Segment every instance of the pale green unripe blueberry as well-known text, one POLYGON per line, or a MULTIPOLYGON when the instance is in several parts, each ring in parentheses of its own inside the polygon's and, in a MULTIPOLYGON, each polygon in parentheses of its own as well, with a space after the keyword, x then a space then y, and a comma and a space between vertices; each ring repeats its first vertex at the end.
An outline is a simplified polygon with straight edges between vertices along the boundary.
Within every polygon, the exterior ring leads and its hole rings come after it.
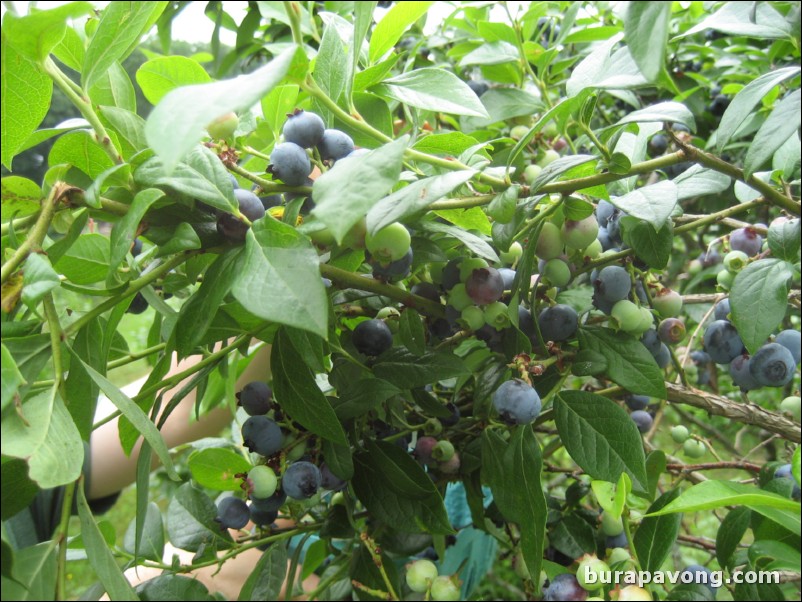
POLYGON ((523 138, 528 133, 530 128, 524 125, 518 125, 511 128, 510 132, 510 136, 512 139, 517 141, 523 138))
POLYGON ((598 222, 593 214, 581 220, 577 221, 566 220, 563 224, 561 231, 565 246, 571 249, 584 249, 597 239, 599 228, 598 222))
POLYGON ((473 305, 473 301, 467 293, 465 285, 462 283, 458 283, 450 290, 448 297, 448 304, 450 305, 459 311, 462 311, 466 308, 473 305))
POLYGON ((537 257, 546 261, 559 257, 563 252, 564 245, 560 228, 551 222, 545 222, 542 226, 536 245, 536 253, 537 257))
POLYGON ((653 600, 652 595, 645 589, 634 585, 630 585, 620 589, 617 593, 618 594, 615 599, 619 602, 628 602, 651 601, 653 600))
POLYGON ((238 117, 235 113, 231 112, 217 118, 207 126, 207 131, 212 139, 217 140, 224 139, 228 140, 232 137, 237 128, 239 123, 238 117))
POLYGON ((395 222, 381 229, 372 235, 366 233, 365 242, 365 246, 374 258, 383 263, 387 263, 398 260, 404 257, 409 250, 411 243, 411 236, 405 226, 399 222, 395 222))
POLYGON ((675 291, 665 288, 657 293, 653 298, 653 308, 664 318, 676 317, 680 315, 683 304, 682 296, 675 291))
POLYGON ((791 416, 796 422, 800 422, 802 417, 802 401, 799 396, 790 396, 781 401, 780 408, 783 413, 791 416))
POLYGON ((732 273, 736 273, 744 268, 749 263, 749 257, 744 251, 731 251, 726 254, 723 260, 723 264, 726 269, 732 273))
POLYGON ((703 457, 706 451, 706 446, 701 441, 694 439, 687 439, 683 445, 683 453, 690 458, 695 459, 703 457))
POLYGON ((544 168, 553 162, 560 158, 560 154, 556 151, 552 149, 547 149, 542 158, 537 162, 540 166, 544 168))
POLYGON ((497 301, 484 307, 484 318, 485 322, 497 330, 500 330, 510 325, 510 322, 507 305, 500 301, 497 301))
POLYGON ((524 178, 527 184, 531 186, 535 181, 542 171, 543 168, 540 165, 534 164, 527 166, 524 171, 524 178))
POLYGON ((431 591, 431 599, 437 602, 454 602, 460 600, 460 588, 454 581, 452 577, 444 576, 440 576, 433 580, 431 591))
POLYGON ((431 586, 433 582, 438 576, 438 570, 435 564, 429 560, 425 559, 421 559, 407 565, 406 580, 409 587, 413 592, 420 593, 425 593, 431 586))
POLYGON ((470 305, 462 310, 460 317, 469 330, 478 330, 485 325, 485 316, 484 311, 479 307, 474 305, 470 305))
POLYGON ((439 462, 448 462, 455 455, 455 449, 452 443, 446 440, 440 440, 435 446, 432 452, 432 457, 439 462))
POLYGON ((602 585, 602 579, 610 573, 610 568, 608 564, 594 555, 587 555, 581 558, 576 573, 576 578, 581 587, 587 591, 594 591, 600 589, 602 585))
POLYGON ((725 291, 729 291, 734 281, 734 275, 730 270, 724 269, 719 271, 717 275, 717 283, 721 289, 725 291))
POLYGON ((274 472, 270 467, 264 465, 260 465, 252 468, 248 473, 247 482, 249 489, 249 493, 252 498, 265 499, 271 497, 276 491, 278 484, 278 479, 274 472))
POLYGON ((511 244, 509 250, 505 252, 500 252, 499 257, 505 265, 513 265, 522 255, 523 249, 521 244, 516 241, 511 244))
POLYGON ((678 444, 682 444, 688 439, 690 435, 689 431, 687 427, 683 425, 675 425, 671 430, 671 436, 674 442, 678 444))
POLYGON ((611 312, 611 316, 615 321, 619 329, 628 332, 635 332, 641 329, 643 320, 643 316, 640 311, 640 307, 626 298, 615 303, 611 312))
POLYGON ((595 259, 599 257, 603 251, 602 243, 597 239, 596 239, 588 245, 582 252, 582 257, 587 257, 591 259, 595 259))
POLYGON ((566 286, 571 280, 571 271, 569 265, 562 259, 556 258, 547 261, 543 268, 542 274, 549 282, 555 286, 560 287, 566 286))
POLYGON ((607 558, 608 564, 612 567, 622 564, 628 564, 632 561, 632 557, 627 549, 618 547, 620 548, 612 548, 609 553, 607 558))

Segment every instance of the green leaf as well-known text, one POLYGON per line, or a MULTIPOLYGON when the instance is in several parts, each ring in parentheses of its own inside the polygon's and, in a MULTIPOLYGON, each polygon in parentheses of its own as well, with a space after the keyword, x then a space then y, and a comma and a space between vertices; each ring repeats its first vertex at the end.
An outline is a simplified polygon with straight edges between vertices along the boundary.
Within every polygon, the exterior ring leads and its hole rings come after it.
POLYGON ((366 378, 347 382, 346 387, 339 389, 339 398, 334 409, 339 419, 343 421, 364 415, 394 395, 399 393, 400 389, 396 386, 378 378, 366 378))
POLYGON ((345 93, 347 102, 351 101, 352 95, 354 88, 354 76, 357 71, 357 67, 360 57, 363 42, 373 21, 373 16, 377 3, 375 0, 354 3, 353 36, 349 47, 348 56, 348 70, 346 80, 346 88, 345 93))
POLYGON ((414 149, 424 153, 444 155, 458 156, 478 143, 478 140, 461 132, 452 132, 440 133, 423 136, 417 140, 413 146, 414 149))
POLYGON ((316 204, 312 214, 325 224, 339 243, 353 226, 366 215, 377 202, 389 192, 399 179, 403 156, 407 141, 406 136, 357 158, 344 159, 337 162, 333 168, 314 181, 313 194, 316 204))
POLYGON ((156 189, 146 189, 137 193, 127 212, 114 226, 110 235, 110 246, 109 273, 116 271, 130 249, 136 237, 136 233, 140 222, 151 205, 160 199, 164 197, 164 193, 156 189))
POLYGON ((726 506, 745 506, 760 513, 777 522, 778 517, 782 517, 779 524, 800 536, 799 503, 777 494, 761 490, 753 485, 727 481, 709 480, 697 484, 683 492, 681 496, 659 511, 649 513, 645 516, 656 516, 680 512, 693 512, 718 508, 726 506), (776 510, 782 513, 770 512, 770 510, 776 510))
POLYGON ((580 348, 593 350, 604 356, 607 362, 607 374, 611 380, 633 393, 665 399, 666 391, 663 379, 663 374, 648 351, 639 341, 624 333, 604 328, 581 328, 579 334, 580 348))
POLYGON ((505 519, 518 524, 521 534, 521 547, 525 563, 531 574, 539 574, 543 554, 547 509, 541 482, 542 457, 539 445, 529 425, 518 425, 507 443, 497 432, 487 429, 482 436, 482 481, 491 488, 495 502, 505 519))
POLYGON ((421 356, 425 353, 426 347, 426 337, 423 323, 420 314, 412 308, 403 309, 399 323, 399 336, 403 345, 415 355, 421 356))
POLYGON ((278 600, 283 588, 289 566, 287 549, 283 542, 276 542, 267 549, 261 556, 242 587, 238 598, 238 602, 243 602, 267 600, 278 600))
POLYGON ((629 48, 625 47, 612 51, 623 37, 623 33, 619 33, 606 41, 597 45, 593 51, 574 68, 566 84, 566 90, 569 97, 574 97, 586 90, 596 88, 627 89, 642 86, 648 83, 641 72, 632 55, 629 48))
POLYGON ((78 73, 81 71, 85 55, 85 41, 77 31, 71 27, 67 27, 63 38, 52 50, 52 54, 61 62, 78 73))
POLYGON ((683 200, 691 198, 722 193, 730 187, 732 182, 731 178, 719 172, 705 168, 700 165, 694 165, 672 180, 677 187, 677 192, 678 200, 683 200))
POLYGON ((385 197, 376 203, 367 213, 367 225, 369 234, 374 234, 383 227, 412 215, 424 209, 434 202, 444 197, 469 180, 477 172, 470 170, 464 170, 422 179, 412 183, 385 197))
POLYGON ((231 539, 227 530, 221 529, 220 524, 215 521, 217 514, 217 507, 210 497, 205 493, 193 487, 191 483, 184 483, 172 495, 167 511, 167 529, 170 542, 176 547, 191 551, 196 551, 201 547, 214 546, 218 549, 225 549, 231 546, 231 539))
POLYGON ((514 219, 520 190, 519 186, 515 185, 508 188, 500 194, 496 195, 487 208, 487 213, 495 222, 503 224, 509 223, 514 219))
POLYGON ((568 514, 563 517, 549 533, 549 543, 557 550, 568 557, 577 558, 589 553, 595 552, 594 530, 588 522, 575 514, 568 514))
POLYGON ((799 127, 796 121, 802 110, 802 92, 798 88, 788 96, 777 102, 769 116, 751 140, 744 162, 744 172, 747 177, 762 167, 799 127))
MULTIPOLYGON (((696 125, 693 113, 682 103, 671 101, 667 101, 631 112, 617 122, 616 126, 632 123, 663 122, 679 123, 685 125, 692 131, 696 131, 696 125)), ((633 4, 655 4, 648 2, 637 2, 633 4)))
POLYGON ((93 179, 114 165, 111 159, 88 131, 82 130, 68 133, 60 137, 51 148, 48 160, 50 166, 65 164, 72 165, 86 174, 93 179))
POLYGON ((40 10, 21 17, 16 16, 13 12, 7 12, 3 19, 3 33, 9 44, 18 52, 28 60, 36 62, 43 62, 51 51, 60 43, 66 32, 68 19, 81 17, 92 12, 95 8, 88 2, 72 2, 49 10, 40 10))
POLYGON ((81 235, 76 241, 56 263, 53 267, 75 284, 84 285, 91 284, 104 280, 109 270, 109 240, 105 235, 91 233, 81 235))
POLYGON ((102 207, 100 195, 111 187, 118 185, 126 185, 131 175, 131 166, 126 163, 115 165, 107 169, 98 175, 89 187, 85 190, 84 197, 84 201, 88 206, 99 209, 102 207))
POLYGON ((401 56, 400 54, 392 54, 386 60, 365 69, 355 75, 353 87, 355 92, 364 91, 386 79, 388 75, 401 56))
POLYGON ((407 72, 386 80, 377 89, 381 93, 412 107, 452 114, 489 118, 489 114, 482 103, 468 85, 451 72, 438 68, 422 68, 407 72))
POLYGON ((773 333, 785 317, 788 290, 787 283, 793 274, 788 263, 779 259, 764 258, 751 263, 736 276, 730 292, 732 320, 748 351, 753 354, 765 343, 769 335, 773 333))
POLYGON ((112 106, 100 106, 98 109, 100 114, 108 123, 110 127, 117 135, 123 146, 123 157, 128 158, 147 147, 147 142, 144 134, 145 120, 135 113, 127 110, 112 106))
POLYGON ((663 227, 669 219, 678 201, 678 189, 676 184, 672 181, 665 180, 660 182, 640 188, 620 197, 611 197, 611 203, 629 215, 643 220, 651 224, 656 231, 663 227))
POLYGON ((720 9, 674 39, 685 37, 708 29, 712 29, 729 35, 754 37, 760 39, 777 39, 791 37, 792 33, 791 26, 780 13, 770 5, 765 3, 754 4, 741 2, 727 2, 720 9))
POLYGON ((661 450, 654 450, 647 455, 646 461, 646 465, 649 488, 649 496, 653 499, 656 494, 659 481, 662 474, 667 470, 666 453, 661 450))
POLYGON ((348 441, 336 414, 316 383, 314 374, 306 365, 284 330, 279 330, 275 337, 271 357, 271 371, 273 375, 273 388, 275 400, 284 411, 308 430, 324 438, 343 445, 348 445, 348 441))
POLYGON ((136 588, 136 592, 140 600, 178 600, 198 602, 214 602, 218 599, 211 595, 205 585, 198 579, 167 572, 140 583, 136 588))
MULTIPOLYGON (((2 520, 5 521, 30 506, 39 490, 38 486, 28 477, 28 470, 26 462, 20 459, 3 457, 0 478, 1 483, 0 492, 2 499, 2 520)), ((6 358, 4 354, 2 363, 5 367, 6 358)), ((2 376, 5 377, 5 369, 2 376)), ((5 548, 2 554, 6 554, 5 548)))
POLYGON ((297 100, 299 92, 299 86, 295 84, 285 84, 276 87, 268 94, 262 98, 261 103, 262 112, 273 133, 279 133, 287 119, 287 115, 292 113, 297 104, 297 100))
POLYGON ((386 12, 383 18, 375 27, 371 36, 369 51, 369 61, 374 63, 388 52, 398 41, 405 30, 427 12, 434 2, 426 1, 412 1, 395 3, 390 10, 386 12))
MULTIPOLYGON (((65 397, 71 401, 68 408, 83 440, 89 441, 92 429, 99 391, 99 388, 84 369, 82 363, 72 361, 66 381, 65 397)), ((109 348, 109 344, 104 344, 104 334, 109 326, 108 322, 100 317, 90 321, 80 329, 72 345, 73 352, 79 355, 85 363, 91 366, 100 373, 105 375, 109 348)))
POLYGON ((596 480, 591 480, 591 488, 596 499, 602 509, 606 514, 619 518, 622 516, 626 503, 628 495, 632 492, 632 481, 625 472, 622 472, 616 484, 608 481, 596 480))
POLYGON ((15 49, 8 44, 4 25, 0 47, 0 154, 3 164, 11 171, 12 160, 43 120, 49 110, 53 84, 51 79, 15 49))
POLYGON ((447 209, 433 211, 434 214, 442 218, 464 230, 468 231, 473 230, 485 236, 492 236, 492 225, 486 213, 479 207, 473 207, 471 208, 447 209))
MULTIPOLYGON (((211 179, 215 177, 214 173, 204 173, 184 163, 180 163, 170 176, 166 175, 163 165, 159 158, 153 157, 147 161, 135 171, 134 178, 137 184, 142 187, 164 188, 168 190, 185 194, 224 212, 233 213, 237 205, 230 182, 225 186, 221 183, 211 179)), ((190 158, 196 153, 210 153, 209 149, 203 149, 199 147, 190 154, 190 158)), ((199 168, 204 168, 204 163, 200 161, 195 163, 199 168)), ((215 164, 207 163, 205 167, 211 168, 215 164)))
POLYGON ((460 61, 460 66, 483 65, 495 65, 520 61, 520 55, 517 48, 513 44, 503 41, 496 41, 483 44, 463 57, 460 61))
POLYGON ((232 288, 233 295, 247 310, 262 319, 297 327, 314 333, 326 338, 328 325, 328 301, 319 270, 318 255, 309 241, 292 227, 267 216, 256 221, 248 232, 244 251, 239 262, 238 276, 232 288))
POLYGON ((281 53, 268 64, 252 73, 229 80, 181 87, 173 90, 166 95, 148 117, 145 132, 149 144, 162 160, 165 172, 170 173, 178 163, 203 137, 206 126, 219 116, 229 112, 247 110, 284 79, 297 61, 306 60, 299 55, 300 49, 292 46, 281 53))
POLYGON ((422 228, 431 232, 446 234, 460 241, 469 249, 479 256, 491 262, 498 262, 500 261, 494 249, 484 240, 478 236, 470 232, 465 231, 463 228, 431 221, 427 221, 420 224, 422 228))
POLYGON ((627 175, 631 169, 631 162, 625 153, 614 152, 611 156, 609 161, 606 162, 606 168, 612 173, 620 175, 627 175))
POLYGON ((81 474, 84 457, 84 447, 79 433, 60 395, 54 389, 48 389, 27 400, 22 406, 22 416, 14 412, 2 420, 2 455, 25 459, 28 464, 28 476, 43 489, 55 487, 75 481, 81 474))
POLYGON ((354 471, 352 451, 350 446, 343 446, 324 439, 322 442, 322 452, 326 460, 326 464, 333 474, 343 480, 349 480, 353 477, 354 471))
POLYGON ((126 71, 119 62, 115 62, 99 78, 89 91, 89 96, 93 103, 97 105, 113 106, 136 113, 136 93, 133 85, 126 71))
POLYGON ((647 222, 627 216, 620 219, 625 244, 633 248, 637 257, 644 261, 651 268, 662 270, 668 265, 673 247, 673 224, 669 221, 655 232, 654 228, 647 222))
POLYGON ((81 363, 87 372, 109 399, 130 422, 133 426, 147 441, 160 459, 169 477, 177 481, 179 477, 175 470, 171 457, 161 434, 153 423, 139 406, 106 378, 87 364, 75 353, 70 349, 73 358, 81 363))
POLYGON ((554 400, 555 420, 562 441, 571 457, 587 473, 595 479, 617 482, 622 472, 626 472, 630 477, 635 491, 646 492, 648 486, 645 465, 645 457, 640 433, 628 414, 619 406, 605 397, 582 391, 561 391, 554 400))
POLYGON ((136 79, 146 99, 155 106, 167 93, 179 87, 194 84, 202 84, 212 82, 211 78, 202 66, 196 61, 183 56, 166 56, 152 59, 147 61, 140 66, 136 73, 136 79))
POLYGON ((330 98, 336 101, 344 91, 347 66, 347 56, 336 26, 332 21, 325 28, 318 53, 315 61, 313 74, 314 80, 326 94, 330 98))
POLYGON ((468 369, 460 358, 450 353, 427 353, 422 356, 416 356, 403 348, 397 347, 379 356, 373 367, 373 371, 377 378, 382 379, 402 389, 413 388, 467 374, 468 369))
POLYGON ((2 204, 0 209, 3 222, 10 220, 14 217, 21 217, 34 214, 39 211, 42 194, 40 186, 28 179, 18 176, 6 176, 0 181, 2 204))
POLYGON ((768 235, 768 243, 772 256, 790 262, 794 262, 799 261, 801 236, 802 232, 800 228, 800 220, 797 218, 776 224, 772 224, 769 228, 768 235))
POLYGON ((720 153, 727 144, 736 134, 743 123, 753 115, 754 109, 769 92, 776 86, 800 73, 800 67, 784 67, 762 75, 753 80, 737 93, 730 103, 721 119, 716 136, 717 149, 720 153))
POLYGON ((372 515, 404 533, 426 532, 445 535, 453 533, 439 491, 420 465, 407 453, 391 443, 366 441, 367 450, 355 454, 355 471, 352 482, 356 495, 372 515), (399 483, 393 479, 402 474, 404 479, 399 483))
POLYGON ((628 5, 624 21, 625 40, 639 69, 650 83, 656 81, 663 68, 671 15, 671 4, 662 2, 634 1, 628 5))
POLYGON ((7 405, 12 401, 20 386, 26 383, 17 366, 14 358, 4 344, 0 346, 2 358, 0 365, 2 368, 0 382, 0 390, 2 394, 2 399, 0 404, 0 408, 4 411, 7 405))
POLYGON ((138 553, 135 540, 136 532, 136 519, 132 520, 124 536, 124 549, 131 554, 138 554, 139 557, 157 562, 162 562, 165 542, 161 508, 154 502, 148 502, 144 513, 143 526, 138 553))
POLYGON ((167 2, 135 2, 120 1, 110 3, 103 11, 97 28, 86 51, 82 73, 82 86, 88 91, 107 71, 115 62, 124 60, 135 47, 140 38, 155 21, 168 4, 167 2))
POLYGON ((220 448, 209 448, 194 452, 189 458, 188 466, 193 478, 203 487, 219 491, 241 491, 242 478, 234 476, 241 473, 247 473, 252 465, 240 454, 228 449, 220 448))
POLYGON ((541 100, 528 92, 514 88, 492 88, 482 95, 481 102, 489 116, 485 119, 472 118, 466 122, 469 127, 463 129, 475 130, 496 122, 506 121, 515 117, 528 117, 542 109, 543 105, 541 100))
POLYGON ((60 287, 60 280, 58 275, 55 271, 46 257, 36 253, 29 255, 24 264, 23 271, 24 275, 23 280, 23 284, 22 299, 25 304, 33 308, 47 294, 55 288, 60 287))
MULTIPOLYGON (((678 513, 659 517, 648 517, 643 520, 637 530, 634 537, 634 545, 642 570, 654 572, 659 570, 663 563, 674 548, 682 521, 682 515, 678 513)), ((659 497, 649 508, 648 512, 656 512, 667 505, 679 496, 680 491, 676 488, 659 497)))
POLYGON ((716 557, 721 567, 729 567, 734 554, 749 527, 751 522, 752 512, 749 508, 743 507, 737 507, 730 511, 721 523, 717 533, 716 542, 716 557))
POLYGON ((557 179, 562 175, 576 167, 590 162, 594 162, 599 159, 592 155, 587 155, 581 154, 579 155, 573 155, 560 158, 547 165, 535 179, 530 186, 530 193, 534 194, 543 186, 557 179))

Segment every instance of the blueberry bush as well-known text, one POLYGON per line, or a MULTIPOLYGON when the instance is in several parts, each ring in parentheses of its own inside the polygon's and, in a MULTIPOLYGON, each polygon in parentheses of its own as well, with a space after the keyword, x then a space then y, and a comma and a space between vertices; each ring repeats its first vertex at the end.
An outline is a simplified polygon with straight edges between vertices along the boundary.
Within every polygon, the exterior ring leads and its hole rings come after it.
POLYGON ((2 24, 2 599, 65 599, 67 564, 87 557, 95 576, 86 599, 214 599, 189 573, 228 562, 254 547, 264 551, 238 599, 276 599, 286 578, 288 597, 314 572, 320 577, 311 599, 470 599, 623 600, 800 599, 800 7, 798 2, 250 2, 239 25, 220 1, 204 5, 216 28, 208 56, 171 55, 171 24, 187 2, 113 2, 100 11, 81 1, 19 15, 8 2, 2 24), (101 392, 118 408, 120 445, 128 452, 143 440, 131 537, 119 542, 89 509, 81 471, 101 392), (159 430, 165 417, 192 390, 201 415, 222 404, 235 412, 230 434, 170 451, 159 430), (80 528, 63 511, 51 540, 20 549, 7 539, 5 523, 53 487, 78 516, 80 528), (592 578, 611 568, 685 571, 685 583, 600 585, 592 578), (143 358, 150 362, 147 382, 133 398, 122 392, 108 372, 143 358), (15 157, 45 141, 52 144, 41 182, 15 172, 15 157), (271 345, 270 373, 240 389, 234 384, 258 345, 271 345), (776 570, 776 584, 712 583, 709 571, 776 570), (71 101, 77 121, 39 130, 55 89, 71 101), (119 327, 126 313, 142 313, 150 325, 145 348, 132 348, 119 327), (131 586, 122 573, 136 565, 165 571, 155 583, 131 586), (121 64, 152 36, 159 42, 131 78, 121 64), (194 554, 191 563, 161 558, 166 540, 194 554), (161 460, 162 486, 148 496, 150 458, 161 460), (174 356, 202 358, 180 374, 168 372, 174 356), (237 31, 234 49, 219 43, 220 29, 237 31), (186 381, 165 408, 163 393, 186 381))

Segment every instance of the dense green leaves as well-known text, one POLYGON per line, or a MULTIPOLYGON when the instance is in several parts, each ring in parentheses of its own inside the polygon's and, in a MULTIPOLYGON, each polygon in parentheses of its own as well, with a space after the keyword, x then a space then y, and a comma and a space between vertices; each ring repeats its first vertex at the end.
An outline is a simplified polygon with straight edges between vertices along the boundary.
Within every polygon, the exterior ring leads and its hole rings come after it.
MULTIPOLYGON (((658 571, 674 547, 681 526, 682 514, 677 513, 656 517, 645 518, 638 528, 634 538, 634 544, 641 566, 645 571, 658 571)), ((649 513, 655 512, 666 506, 680 495, 680 490, 674 489, 664 494, 651 505, 648 510, 649 513)))
POLYGON ((182 86, 207 83, 211 81, 210 77, 199 63, 189 58, 181 56, 170 56, 168 57, 157 57, 146 62, 136 71, 136 79, 144 95, 151 104, 155 105, 168 93, 174 89, 182 86))
POLYGON ((642 74, 651 82, 655 81, 663 68, 666 43, 668 39, 671 11, 671 5, 663 2, 633 1, 627 7, 624 23, 625 40, 642 74))
POLYGON ((422 68, 384 80, 383 85, 378 88, 380 92, 407 105, 422 109, 440 111, 453 114, 480 117, 489 117, 488 113, 482 104, 471 89, 455 75, 445 70, 436 68, 422 68))

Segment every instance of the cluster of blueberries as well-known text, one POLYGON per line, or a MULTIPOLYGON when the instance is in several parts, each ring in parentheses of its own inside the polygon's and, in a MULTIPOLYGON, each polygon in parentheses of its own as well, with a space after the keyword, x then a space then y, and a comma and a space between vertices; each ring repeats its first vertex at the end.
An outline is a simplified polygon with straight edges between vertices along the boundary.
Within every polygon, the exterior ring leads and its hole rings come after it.
POLYGON ((269 526, 276 520, 279 510, 288 497, 297 500, 309 499, 321 489, 336 491, 344 488, 345 482, 336 477, 323 462, 320 467, 304 457, 305 445, 293 441, 282 430, 278 423, 266 415, 273 410, 274 416, 281 410, 272 408, 272 391, 267 383, 255 381, 246 385, 237 395, 238 403, 250 417, 243 424, 241 431, 244 446, 251 452, 261 455, 267 463, 254 466, 243 478, 242 487, 250 500, 250 504, 238 496, 223 497, 218 503, 216 519, 222 528, 241 529, 251 522, 261 527, 269 526), (279 478, 271 466, 279 466, 281 462, 277 456, 282 450, 286 451, 287 460, 291 460, 279 478))

